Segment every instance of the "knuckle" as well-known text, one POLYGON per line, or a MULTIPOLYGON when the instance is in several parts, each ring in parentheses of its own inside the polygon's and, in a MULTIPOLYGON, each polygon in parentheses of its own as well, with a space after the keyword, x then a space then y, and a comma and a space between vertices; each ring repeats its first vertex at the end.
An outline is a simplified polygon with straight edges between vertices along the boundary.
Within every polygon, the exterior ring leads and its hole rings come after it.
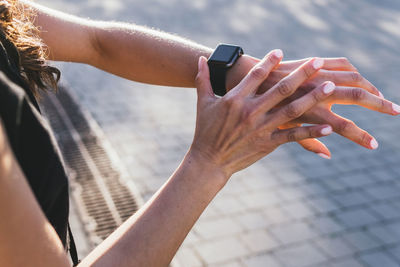
POLYGON ((290 81, 284 80, 282 80, 278 85, 278 89, 279 93, 283 96, 287 96, 291 94, 292 92, 292 87, 289 82, 290 81))
POLYGON ((251 75, 253 79, 260 80, 265 79, 267 77, 268 71, 266 67, 262 66, 257 66, 252 70, 251 75))
POLYGON ((235 96, 230 96, 232 97, 225 98, 223 101, 225 105, 229 110, 235 109, 240 109, 242 100, 239 97, 235 96))
POLYGON ((313 75, 314 71, 310 66, 305 66, 305 67, 300 69, 301 72, 303 77, 306 79, 310 78, 313 75))
POLYGON ((285 115, 290 119, 294 119, 298 117, 302 114, 302 110, 301 109, 298 105, 290 104, 285 108, 285 115))
POLYGON ((362 81, 363 79, 362 75, 360 73, 356 72, 352 72, 351 75, 351 80, 356 83, 358 83, 362 81))
POLYGON ((315 91, 311 94, 314 105, 315 104, 319 102, 323 99, 322 91, 315 91))
POLYGON ((368 146, 370 145, 371 139, 368 133, 364 132, 362 135, 361 140, 360 139, 362 145, 368 146))
POLYGON ((337 127, 337 131, 340 133, 344 133, 348 132, 351 128, 353 128, 355 124, 354 123, 354 122, 348 120, 344 120, 340 122, 337 127))
POLYGON ((289 130, 287 134, 287 140, 288 142, 292 142, 296 141, 297 137, 296 139, 297 134, 296 136, 296 130, 294 129, 290 130, 289 130))
POLYGON ((356 101, 359 100, 361 100, 365 98, 366 94, 366 93, 363 89, 359 88, 357 88, 352 90, 351 91, 351 98, 356 101))

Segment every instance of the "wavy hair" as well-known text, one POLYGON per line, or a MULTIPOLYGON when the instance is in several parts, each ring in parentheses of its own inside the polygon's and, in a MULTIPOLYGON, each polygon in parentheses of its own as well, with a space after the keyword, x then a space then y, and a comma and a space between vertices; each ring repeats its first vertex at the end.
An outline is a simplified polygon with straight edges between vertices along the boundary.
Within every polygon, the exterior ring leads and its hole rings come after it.
POLYGON ((56 68, 48 65, 46 60, 47 56, 44 44, 39 36, 39 30, 33 23, 35 16, 34 12, 25 6, 17 0, 0 0, 0 33, 1 41, 7 50, 13 51, 7 51, 8 55, 13 62, 21 76, 29 86, 35 96, 38 96, 38 90, 57 89, 57 84, 60 78, 60 71, 56 68))

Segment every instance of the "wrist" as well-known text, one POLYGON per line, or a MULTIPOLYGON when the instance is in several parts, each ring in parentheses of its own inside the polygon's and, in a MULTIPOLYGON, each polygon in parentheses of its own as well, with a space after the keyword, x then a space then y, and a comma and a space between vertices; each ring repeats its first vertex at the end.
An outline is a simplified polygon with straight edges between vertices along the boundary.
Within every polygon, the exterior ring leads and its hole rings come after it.
POLYGON ((210 159, 203 155, 202 153, 191 148, 186 154, 182 164, 187 167, 192 171, 196 173, 196 177, 200 178, 204 182, 211 186, 219 191, 224 187, 226 183, 229 179, 231 175, 225 171, 223 167, 218 165, 210 159))
POLYGON ((252 57, 248 55, 244 54, 237 61, 227 72, 226 77, 226 90, 228 91, 230 90, 240 83, 244 76, 246 76, 253 66, 259 62, 259 59, 252 57))

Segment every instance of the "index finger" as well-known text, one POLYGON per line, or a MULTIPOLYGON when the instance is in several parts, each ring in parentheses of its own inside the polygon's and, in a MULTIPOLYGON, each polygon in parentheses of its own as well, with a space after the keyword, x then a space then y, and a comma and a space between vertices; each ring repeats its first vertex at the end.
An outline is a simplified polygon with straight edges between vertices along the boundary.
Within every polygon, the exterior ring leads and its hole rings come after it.
POLYGON ((306 62, 280 81, 274 86, 269 90, 259 97, 256 104, 258 109, 262 112, 266 112, 294 93, 301 84, 302 84, 312 76, 319 70, 323 67, 324 60, 320 58, 314 58, 306 62))

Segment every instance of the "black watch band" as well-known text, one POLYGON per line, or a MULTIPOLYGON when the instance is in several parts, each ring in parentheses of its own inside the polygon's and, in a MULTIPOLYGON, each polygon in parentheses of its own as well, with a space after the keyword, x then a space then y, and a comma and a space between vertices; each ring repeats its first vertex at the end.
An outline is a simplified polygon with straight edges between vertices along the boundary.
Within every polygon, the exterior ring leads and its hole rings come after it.
POLYGON ((208 63, 210 75, 210 80, 214 93, 219 96, 222 96, 226 94, 226 76, 227 72, 235 63, 243 53, 242 48, 238 46, 225 44, 219 44, 212 54, 208 60, 208 63))
POLYGON ((226 74, 228 69, 224 67, 216 66, 212 66, 214 67, 209 67, 210 71, 210 81, 215 95, 222 96, 226 94, 226 74))

